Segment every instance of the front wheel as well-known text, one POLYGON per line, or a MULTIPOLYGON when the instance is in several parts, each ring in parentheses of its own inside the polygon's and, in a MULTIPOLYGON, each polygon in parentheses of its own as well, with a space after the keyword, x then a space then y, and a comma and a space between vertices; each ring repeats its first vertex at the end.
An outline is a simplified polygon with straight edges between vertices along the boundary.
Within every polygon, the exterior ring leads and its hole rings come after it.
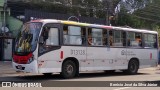
POLYGON ((64 62, 62 66, 62 70, 61 74, 63 78, 67 79, 68 78, 73 78, 76 74, 76 65, 73 61, 69 60, 68 60, 64 62))
POLYGON ((128 69, 123 71, 126 72, 128 74, 132 75, 137 74, 139 68, 139 64, 137 60, 131 60, 128 65, 128 69))

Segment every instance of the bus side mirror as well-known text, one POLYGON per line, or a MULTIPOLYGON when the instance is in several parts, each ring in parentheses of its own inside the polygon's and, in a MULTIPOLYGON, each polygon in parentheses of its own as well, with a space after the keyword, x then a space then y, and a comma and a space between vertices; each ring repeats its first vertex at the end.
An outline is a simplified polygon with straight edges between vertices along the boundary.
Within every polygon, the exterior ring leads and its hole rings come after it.
POLYGON ((39 44, 44 44, 44 40, 42 35, 39 39, 39 44))
POLYGON ((44 35, 43 38, 44 36, 44 40, 45 42, 48 38, 48 31, 46 31, 45 33, 44 31, 44 35))
POLYGON ((46 41, 48 39, 49 35, 49 29, 45 29, 42 35, 43 36, 43 40, 46 41))

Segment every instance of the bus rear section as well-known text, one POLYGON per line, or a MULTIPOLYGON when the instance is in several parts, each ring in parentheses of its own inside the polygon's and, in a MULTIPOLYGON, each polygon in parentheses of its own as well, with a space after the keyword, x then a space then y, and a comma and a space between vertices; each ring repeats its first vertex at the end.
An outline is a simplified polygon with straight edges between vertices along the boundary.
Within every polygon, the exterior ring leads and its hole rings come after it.
POLYGON ((138 32, 139 31, 135 32, 128 32, 127 49, 126 55, 127 53, 127 59, 130 60, 135 60, 139 66, 139 68, 145 68, 152 67, 156 67, 158 62, 158 40, 157 38, 158 36, 156 32, 148 32, 150 31, 146 32, 144 31, 138 32))

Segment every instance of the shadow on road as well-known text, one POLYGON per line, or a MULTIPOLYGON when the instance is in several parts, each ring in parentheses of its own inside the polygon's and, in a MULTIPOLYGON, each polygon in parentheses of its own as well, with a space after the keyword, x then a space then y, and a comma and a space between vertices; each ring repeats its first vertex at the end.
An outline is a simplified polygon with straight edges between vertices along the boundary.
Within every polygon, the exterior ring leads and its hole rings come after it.
MULTIPOLYGON (((59 80, 57 81, 66 80, 68 79, 63 79, 60 74, 54 74, 49 76, 39 75, 33 75, 19 76, 0 77, 0 81, 16 81, 14 80, 19 81, 25 81, 23 82, 27 81, 25 82, 30 81, 36 81, 34 82, 38 81, 55 80, 55 81, 59 80)), ((75 79, 88 78, 92 78, 96 77, 94 78, 103 77, 111 77, 120 76, 118 77, 125 76, 130 76, 132 75, 128 75, 122 72, 107 73, 105 72, 98 72, 94 73, 81 73, 78 77, 72 78, 75 79)), ((137 73, 139 74, 135 74, 138 75, 150 75, 147 73, 137 73)))

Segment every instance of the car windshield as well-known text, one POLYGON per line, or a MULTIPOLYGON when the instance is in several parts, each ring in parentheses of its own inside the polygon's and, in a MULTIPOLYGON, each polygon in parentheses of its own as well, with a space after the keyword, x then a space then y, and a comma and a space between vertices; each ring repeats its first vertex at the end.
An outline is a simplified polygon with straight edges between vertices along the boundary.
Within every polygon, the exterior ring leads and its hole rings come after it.
POLYGON ((39 35, 41 29, 42 23, 38 22, 37 23, 35 22, 33 23, 25 23, 21 29, 21 31, 18 36, 16 40, 15 48, 15 52, 20 53, 28 53, 32 52, 36 49, 39 35))

